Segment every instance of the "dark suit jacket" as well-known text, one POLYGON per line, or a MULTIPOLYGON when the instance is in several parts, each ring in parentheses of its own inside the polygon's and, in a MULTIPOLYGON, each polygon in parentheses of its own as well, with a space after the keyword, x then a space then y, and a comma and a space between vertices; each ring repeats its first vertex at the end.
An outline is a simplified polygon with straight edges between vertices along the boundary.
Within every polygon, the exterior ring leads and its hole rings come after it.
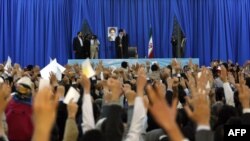
POLYGON ((59 131, 59 140, 62 140, 64 135, 64 131, 67 118, 67 106, 68 105, 64 104, 61 100, 58 105, 57 116, 56 123, 58 127, 59 131))
MULTIPOLYGON (((81 47, 80 39, 79 41, 78 37, 75 37, 73 40, 73 49, 75 54, 75 58, 77 59, 81 59, 84 58, 84 50, 82 45, 81 47)), ((82 40, 83 42, 83 39, 82 40)))
POLYGON ((145 140, 146 141, 159 141, 159 137, 166 134, 164 132, 163 130, 159 128, 160 129, 155 129, 151 131, 146 133, 145 140))
POLYGON ((117 105, 110 105, 106 107, 105 113, 102 114, 107 116, 105 117, 107 118, 104 122, 102 126, 104 136, 106 141, 120 141, 122 138, 124 130, 123 128, 122 119, 121 121, 122 110, 121 106, 117 105))
MULTIPOLYGON (((155 121, 153 117, 149 111, 147 114, 148 118, 147 122, 148 126, 147 130, 148 132, 156 129, 159 129, 160 127, 155 121)), ((173 92, 168 90, 167 91, 165 97, 166 101, 170 104, 172 104, 173 94, 173 92)))
POLYGON ((127 35, 123 36, 123 40, 124 50, 124 58, 128 58, 128 52, 129 40, 129 36, 126 34, 127 35))
POLYGON ((214 139, 214 133, 211 131, 203 130, 199 130, 201 131, 196 132, 195 139, 195 141, 213 141, 214 139))
POLYGON ((84 51, 84 58, 90 58, 90 44, 91 46, 90 40, 86 39, 84 39, 83 42, 84 48, 83 53, 84 51))
POLYGON ((115 44, 117 56, 117 58, 128 58, 128 44, 129 40, 128 39, 128 35, 124 36, 123 36, 121 41, 120 42, 120 38, 118 35, 115 40, 115 44), (122 51, 121 48, 119 46, 121 43, 122 45, 122 51))
POLYGON ((246 113, 241 116, 241 121, 243 125, 250 125, 250 113, 246 113))

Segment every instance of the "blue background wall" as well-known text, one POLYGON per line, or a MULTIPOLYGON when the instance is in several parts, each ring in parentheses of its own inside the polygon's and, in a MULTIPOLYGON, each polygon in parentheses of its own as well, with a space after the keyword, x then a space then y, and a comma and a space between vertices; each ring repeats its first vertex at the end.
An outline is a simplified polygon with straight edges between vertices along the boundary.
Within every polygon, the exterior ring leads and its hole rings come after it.
POLYGON ((212 59, 217 59, 238 61, 241 65, 246 60, 250 58, 250 10, 250 4, 249 0, 0 0, 0 62, 6 61, 8 55, 12 57, 13 62, 18 62, 22 65, 33 64, 38 64, 43 66, 49 62, 49 57, 57 58, 58 62, 64 64, 73 55, 72 48, 72 39, 81 28, 84 18, 88 21, 92 31, 98 36, 101 43, 100 50, 100 58, 112 58, 114 50, 113 44, 108 41, 106 36, 108 26, 117 26, 126 30, 130 38, 130 45, 138 47, 139 57, 144 58, 147 54, 150 25, 152 26, 154 42, 154 55, 158 58, 168 58, 172 57, 172 50, 170 42, 173 26, 173 19, 175 15, 187 38, 187 45, 185 57, 192 57, 200 59, 200 64, 204 64, 208 65, 212 59))

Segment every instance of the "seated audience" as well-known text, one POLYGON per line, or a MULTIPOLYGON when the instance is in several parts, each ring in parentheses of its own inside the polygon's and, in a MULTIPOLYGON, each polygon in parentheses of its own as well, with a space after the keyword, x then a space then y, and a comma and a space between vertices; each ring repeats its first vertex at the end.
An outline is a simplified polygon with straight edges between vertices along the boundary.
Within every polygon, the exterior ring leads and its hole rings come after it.
POLYGON ((188 64, 182 67, 178 61, 173 60, 171 64, 166 64, 166 67, 161 67, 156 62, 151 65, 148 61, 146 64, 128 64, 128 62, 122 62, 121 68, 109 68, 104 66, 101 61, 94 67, 96 74, 93 78, 88 78, 81 72, 81 68, 77 65, 65 65, 66 70, 63 72, 61 81, 57 80, 56 74, 50 73, 50 85, 39 89, 41 75, 39 66, 28 65, 27 67, 22 68, 19 64, 15 64, 7 70, 4 69, 4 65, 0 63, 0 141, 113 141, 164 141, 168 140, 177 141, 219 141, 223 140, 224 125, 250 125, 250 74, 244 69, 250 65, 250 60, 242 67, 231 62, 212 61, 210 67, 199 67, 190 60, 188 64), (78 101, 71 99, 68 104, 62 103, 71 85, 80 93, 80 97, 78 101))

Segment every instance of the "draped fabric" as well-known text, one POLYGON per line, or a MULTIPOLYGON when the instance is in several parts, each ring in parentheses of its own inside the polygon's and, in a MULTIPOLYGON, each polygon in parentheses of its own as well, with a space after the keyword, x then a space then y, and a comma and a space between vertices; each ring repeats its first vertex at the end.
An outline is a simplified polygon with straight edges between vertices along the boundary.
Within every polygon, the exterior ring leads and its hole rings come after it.
POLYGON ((60 61, 65 63, 67 59, 70 45, 71 43, 71 33, 70 29, 71 25, 71 5, 70 1, 66 0, 0 0, 0 63, 6 60, 7 56, 11 57, 13 61, 11 62, 17 62, 23 65, 33 64, 37 64, 42 66, 49 62, 49 57, 54 58, 58 58, 60 61))
POLYGON ((53 58, 57 58, 58 62, 63 64, 67 63, 67 60, 74 57, 72 49, 72 41, 77 32, 81 29, 84 19, 86 19, 93 33, 97 35, 100 41, 100 58, 115 58, 115 48, 114 43, 107 40, 107 27, 114 26, 125 29, 129 36, 129 46, 138 46, 138 53, 140 58, 147 56, 150 25, 152 28, 154 43, 154 56, 157 58, 172 58, 172 49, 170 41, 172 33, 174 16, 176 16, 187 39, 185 53, 185 57, 196 57, 200 58, 200 63, 208 65, 212 59, 232 60, 241 63, 250 58, 250 10, 250 4, 249 0, 0 0, 0 62, 5 61, 9 55, 14 62, 20 63, 21 65, 36 64, 43 66, 49 62, 49 57, 53 58))
POLYGON ((176 2, 173 6, 176 16, 187 38, 187 44, 186 48, 185 57, 196 57, 200 58, 200 63, 208 65, 211 60, 216 59, 220 59, 225 61, 230 60, 243 64, 246 60, 250 58, 250 10, 249 12, 250 4, 250 0, 176 0, 176 2))

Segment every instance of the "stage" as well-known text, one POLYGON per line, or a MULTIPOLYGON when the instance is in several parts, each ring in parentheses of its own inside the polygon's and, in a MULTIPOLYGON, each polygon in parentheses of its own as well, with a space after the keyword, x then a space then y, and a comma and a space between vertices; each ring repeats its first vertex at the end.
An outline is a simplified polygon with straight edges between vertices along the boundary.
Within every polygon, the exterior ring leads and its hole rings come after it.
MULTIPOLYGON (((156 62, 162 67, 166 66, 170 64, 173 58, 156 58, 150 59, 146 58, 148 59, 90 59, 91 62, 95 64, 102 60, 104 66, 107 67, 113 66, 118 67, 120 67, 121 63, 121 62, 125 61, 129 63, 130 65, 133 64, 139 63, 139 64, 143 63, 145 64, 148 60, 151 64, 155 62, 156 62)), ((85 60, 83 59, 69 59, 67 63, 72 65, 75 64, 80 64, 85 60)), ((182 67, 183 66, 188 64, 189 60, 189 58, 177 58, 177 61, 181 62, 182 67)), ((192 58, 193 65, 194 64, 198 64, 199 66, 199 58, 192 58)))

